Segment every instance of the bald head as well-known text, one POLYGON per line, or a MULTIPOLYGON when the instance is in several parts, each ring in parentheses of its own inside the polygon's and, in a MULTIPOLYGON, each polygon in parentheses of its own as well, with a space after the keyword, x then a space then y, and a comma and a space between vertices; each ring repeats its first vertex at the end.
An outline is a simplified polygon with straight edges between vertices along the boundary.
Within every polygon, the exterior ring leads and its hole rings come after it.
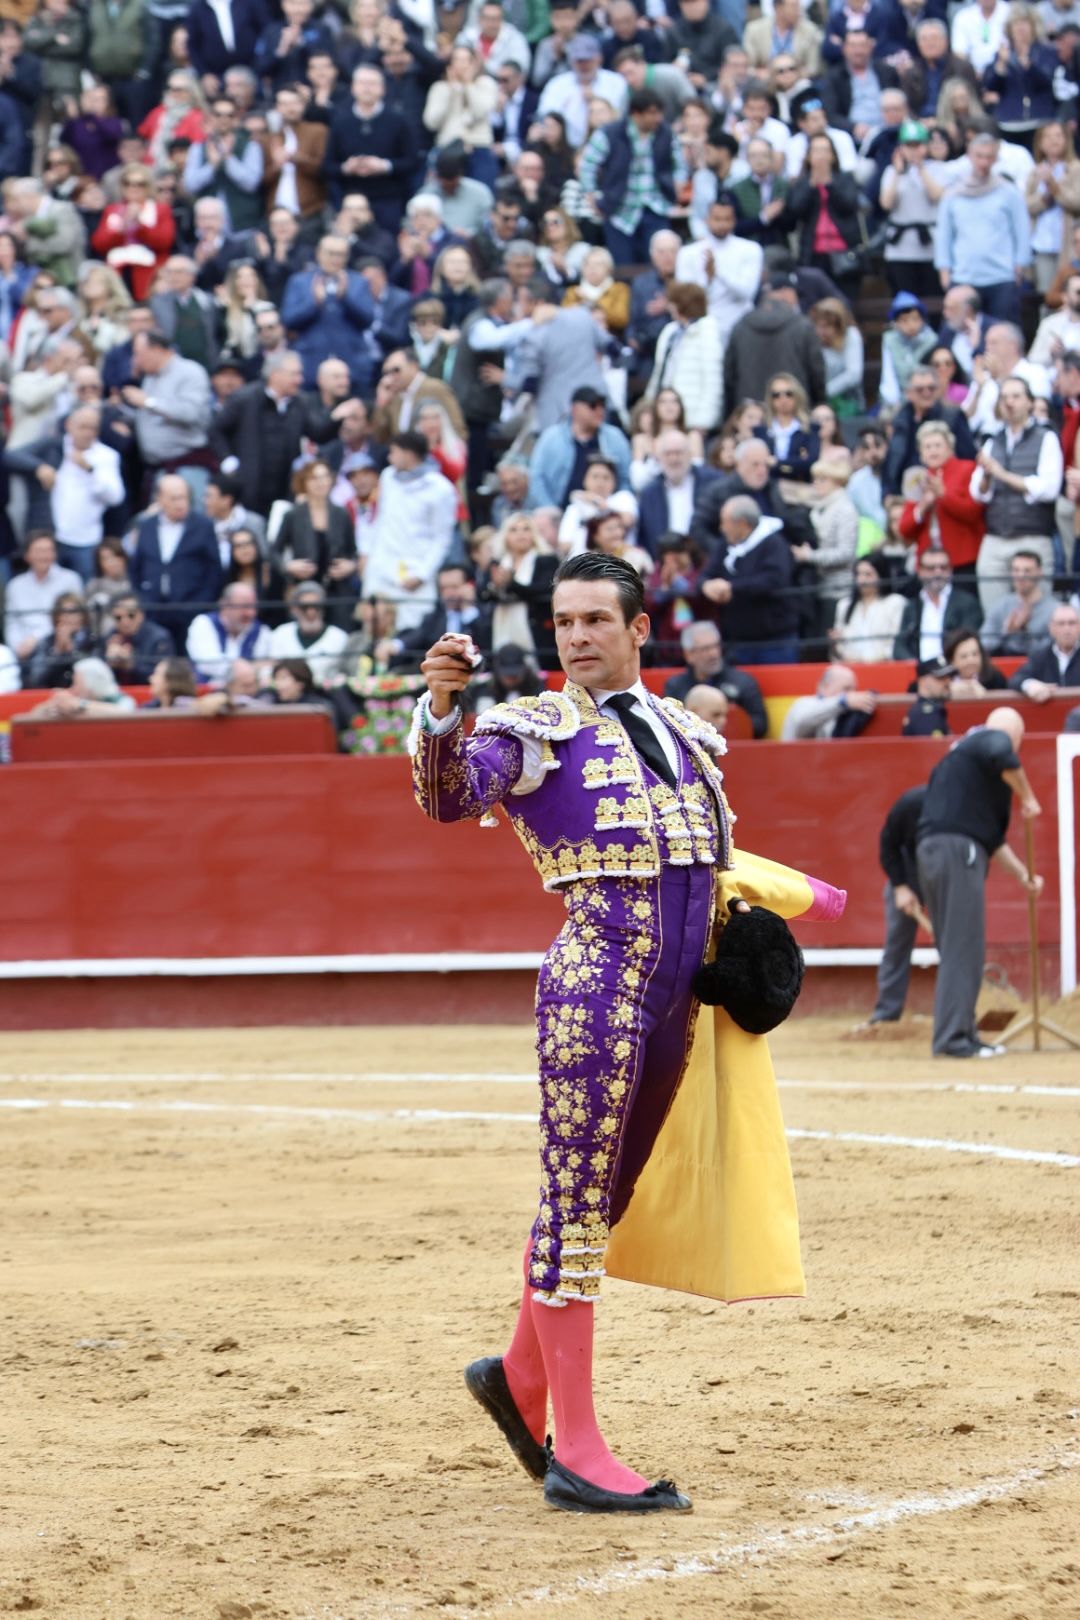
POLYGON ((829 666, 821 677, 817 689, 817 695, 822 698, 835 697, 845 692, 856 690, 857 680, 855 673, 850 667, 840 664, 829 666))
POLYGON ((1017 710, 1007 707, 1000 707, 991 711, 984 723, 987 729, 1003 732, 1008 736, 1015 752, 1019 751, 1023 740, 1025 728, 1023 720, 1017 710))
POLYGON ((723 735, 728 718, 729 701, 724 693, 711 685, 701 684, 692 687, 684 700, 684 706, 723 735))

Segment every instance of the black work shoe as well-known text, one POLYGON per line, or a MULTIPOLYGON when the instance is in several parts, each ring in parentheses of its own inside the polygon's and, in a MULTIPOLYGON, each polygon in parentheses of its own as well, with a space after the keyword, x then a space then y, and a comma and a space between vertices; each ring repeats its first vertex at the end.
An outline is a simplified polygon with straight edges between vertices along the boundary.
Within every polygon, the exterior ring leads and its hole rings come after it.
POLYGON ((535 1440, 515 1404, 508 1385, 500 1356, 480 1359, 467 1366, 464 1373, 465 1383, 471 1394, 495 1421, 513 1452, 527 1472, 536 1480, 544 1480, 549 1465, 549 1451, 535 1440))
POLYGON ((692 1512, 692 1502, 676 1488, 671 1480, 659 1480, 638 1493, 621 1493, 605 1489, 591 1483, 567 1468, 552 1456, 544 1481, 544 1499, 548 1505, 564 1511, 583 1513, 645 1513, 661 1511, 692 1512))

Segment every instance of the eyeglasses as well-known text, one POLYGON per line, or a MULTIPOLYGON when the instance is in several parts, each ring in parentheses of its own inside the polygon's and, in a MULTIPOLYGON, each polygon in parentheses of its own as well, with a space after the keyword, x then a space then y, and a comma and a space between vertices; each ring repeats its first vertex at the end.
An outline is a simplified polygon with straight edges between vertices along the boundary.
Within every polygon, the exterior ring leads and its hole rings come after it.
POLYGON ((770 398, 774 399, 781 398, 795 398, 794 390, 790 389, 776 389, 771 391, 770 398))
POLYGON ((926 384, 924 385, 912 385, 912 392, 919 394, 930 394, 936 392, 936 384, 926 384))

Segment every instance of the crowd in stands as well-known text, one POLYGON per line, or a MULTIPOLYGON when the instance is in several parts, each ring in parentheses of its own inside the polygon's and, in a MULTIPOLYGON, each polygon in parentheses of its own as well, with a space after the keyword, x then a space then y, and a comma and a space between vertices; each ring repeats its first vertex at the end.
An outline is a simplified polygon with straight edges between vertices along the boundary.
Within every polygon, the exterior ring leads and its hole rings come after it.
POLYGON ((344 723, 339 689, 411 671, 442 630, 468 629, 488 658, 483 702, 536 687, 556 664, 549 591, 558 559, 588 547, 626 558, 645 578, 654 666, 681 665, 669 689, 722 724, 730 703, 767 729, 752 665, 832 660, 818 691, 788 715, 787 735, 854 735, 874 710, 858 665, 914 659, 912 733, 935 730, 948 694, 989 690, 1004 680, 987 655, 1023 657, 1012 684, 1035 701, 1080 682, 1080 159, 1080 5, 1074 0, 761 0, 0 0, 0 582, 4 587, 0 689, 50 688, 45 713, 116 713, 128 688, 151 684, 155 706, 319 702, 344 723))

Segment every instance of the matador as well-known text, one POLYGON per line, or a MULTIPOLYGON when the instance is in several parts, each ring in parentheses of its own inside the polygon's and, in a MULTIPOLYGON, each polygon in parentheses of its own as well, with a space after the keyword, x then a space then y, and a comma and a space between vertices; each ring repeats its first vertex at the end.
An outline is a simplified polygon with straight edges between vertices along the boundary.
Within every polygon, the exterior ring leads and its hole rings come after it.
POLYGON ((600 1430, 593 1399, 593 1308, 605 1273, 725 1299, 803 1294, 794 1189, 766 1041, 741 1030, 718 1008, 701 1017, 691 986, 732 906, 759 903, 786 917, 839 915, 844 893, 772 862, 736 853, 719 759, 725 739, 673 700, 654 700, 641 681, 641 651, 650 631, 640 575, 623 561, 588 551, 564 561, 554 578, 553 617, 565 688, 491 707, 466 738, 459 697, 473 675, 462 637, 446 636, 430 650, 422 666, 427 683, 411 738, 414 792, 433 820, 489 819, 500 805, 548 889, 562 892, 567 918, 540 969, 536 999, 540 1097, 540 1206, 526 1246, 524 1288, 515 1331, 504 1355, 481 1358, 466 1369, 466 1382, 553 1506, 577 1512, 689 1511, 692 1503, 669 1479, 649 1480, 613 1456, 600 1430), (554 1449, 545 1445, 549 1399, 554 1416, 554 1449))

